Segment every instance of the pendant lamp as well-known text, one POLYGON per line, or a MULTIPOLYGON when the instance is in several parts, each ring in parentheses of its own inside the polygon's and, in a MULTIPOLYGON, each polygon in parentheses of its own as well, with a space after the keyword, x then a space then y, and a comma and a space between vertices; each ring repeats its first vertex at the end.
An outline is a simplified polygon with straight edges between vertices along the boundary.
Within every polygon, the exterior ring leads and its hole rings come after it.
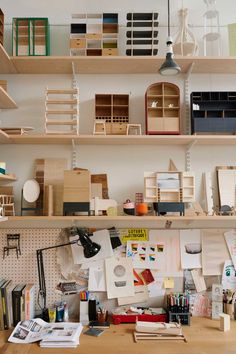
POLYGON ((173 49, 172 47, 173 41, 170 35, 170 0, 166 0, 168 1, 168 35, 166 43, 167 47, 166 57, 165 61, 161 66, 159 70, 159 73, 162 75, 167 76, 176 75, 180 73, 181 72, 181 68, 179 66, 173 59, 173 49))

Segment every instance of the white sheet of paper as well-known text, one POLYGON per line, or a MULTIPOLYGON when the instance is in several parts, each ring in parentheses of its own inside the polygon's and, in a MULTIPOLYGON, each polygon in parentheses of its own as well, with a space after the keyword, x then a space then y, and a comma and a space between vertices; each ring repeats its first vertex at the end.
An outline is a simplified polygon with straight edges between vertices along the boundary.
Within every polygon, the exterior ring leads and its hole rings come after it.
POLYGON ((229 231, 224 233, 224 235, 229 252, 233 263, 235 268, 236 268, 236 232, 235 230, 231 230, 229 231))
POLYGON ((202 263, 201 258, 202 252, 201 235, 200 230, 194 229, 189 229, 187 230, 180 230, 180 239, 181 261, 181 265, 182 269, 191 269, 200 268, 202 267, 202 263))
POLYGON ((164 252, 164 247, 163 243, 151 242, 145 242, 127 241, 126 255, 128 259, 129 258, 132 259, 133 265, 134 268, 143 269, 159 269, 159 267, 164 261, 163 250, 164 252))
POLYGON ((224 266, 222 276, 222 283, 223 289, 228 289, 234 291, 236 291, 236 279, 235 268, 232 261, 230 260, 226 260, 224 264, 224 266))
POLYGON ((225 242, 223 232, 220 230, 213 230, 207 229, 209 230, 202 230, 202 258, 203 276, 214 275, 222 275, 222 272, 225 260, 231 259, 225 242))
MULTIPOLYGON (((91 238, 92 241, 97 243, 102 246, 101 247, 100 251, 93 257, 89 258, 89 259, 84 257, 83 248, 75 244, 71 245, 72 253, 74 261, 75 264, 79 264, 88 263, 95 261, 104 259, 108 257, 112 257, 113 256, 113 252, 110 240, 110 235, 108 230, 100 230, 94 232, 92 237, 91 238)), ((77 239, 79 239, 78 238, 77 234, 76 236, 72 236, 70 237, 70 241, 77 239)))
POLYGON ((152 283, 147 286, 148 288, 148 293, 150 298, 161 296, 164 296, 165 294, 166 289, 163 286, 164 278, 160 278, 160 280, 156 282, 152 283))
POLYGON ((206 290, 206 285, 205 280, 200 269, 195 269, 191 270, 191 273, 195 286, 197 292, 201 292, 206 290))
POLYGON ((106 284, 107 286, 107 299, 123 297, 134 296, 135 293, 134 290, 133 269, 132 258, 117 258, 111 257, 113 258, 107 258, 105 261, 106 284))
POLYGON ((180 265, 180 251, 179 234, 179 230, 149 230, 149 242, 160 243, 164 245, 163 252, 163 257, 159 258, 158 268, 158 272, 154 272, 157 274, 157 277, 167 277, 171 276, 178 277, 183 277, 183 272, 180 265))
POLYGON ((118 298, 118 304, 119 306, 131 304, 135 303, 139 303, 146 302, 148 299, 148 291, 146 286, 140 286, 136 289, 135 287, 135 292, 134 296, 124 297, 118 298))
POLYGON ((105 273, 105 269, 104 262, 103 260, 103 265, 99 267, 90 267, 89 269, 89 273, 88 290, 91 291, 99 291, 103 292, 106 291, 105 273))

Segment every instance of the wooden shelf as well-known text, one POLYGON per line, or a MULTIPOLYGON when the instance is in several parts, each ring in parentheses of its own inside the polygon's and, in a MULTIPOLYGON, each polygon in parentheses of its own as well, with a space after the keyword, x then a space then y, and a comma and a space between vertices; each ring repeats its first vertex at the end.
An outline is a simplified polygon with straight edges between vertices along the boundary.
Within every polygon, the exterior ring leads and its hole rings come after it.
POLYGON ((15 181, 17 180, 15 175, 13 174, 7 174, 3 175, 5 174, 0 174, 0 185, 2 181, 3 182, 8 182, 15 181))
MULTIPOLYGON (((165 59, 164 57, 154 56, 149 57, 145 56, 132 57, 126 56, 98 56, 86 57, 64 56, 47 56, 31 57, 25 56, 13 57, 9 57, 4 48, 0 45, 0 74, 14 73, 25 74, 72 74, 72 63, 73 61, 76 73, 87 74, 126 74, 157 73, 159 68, 165 59)), ((180 57, 176 56, 175 59, 181 67, 182 73, 186 73, 190 67, 193 62, 194 65, 192 73, 236 74, 236 57, 180 57)))
POLYGON ((0 86, 0 109, 8 109, 17 108, 17 106, 15 102, 14 101, 4 89, 0 86))
POLYGON ((236 145, 236 135, 162 135, 123 135, 112 135, 108 136, 82 135, 60 134, 60 133, 53 135, 8 135, 0 130, 0 144, 30 144, 37 145, 35 144, 71 145, 73 139, 76 144, 87 145, 184 145, 186 146, 191 143, 195 143, 197 145, 236 145))
POLYGON ((134 227, 157 228, 165 228, 167 221, 172 223, 171 227, 176 228, 219 228, 230 228, 234 227, 236 220, 236 216, 197 216, 193 217, 187 216, 146 216, 142 217, 136 216, 66 216, 53 216, 49 217, 45 216, 9 216, 7 221, 1 224, 0 228, 9 226, 14 227, 45 227, 49 227, 61 227, 73 224, 77 224, 78 226, 91 227, 97 226, 99 228, 106 228, 114 226, 122 228, 126 228, 131 226, 134 227))

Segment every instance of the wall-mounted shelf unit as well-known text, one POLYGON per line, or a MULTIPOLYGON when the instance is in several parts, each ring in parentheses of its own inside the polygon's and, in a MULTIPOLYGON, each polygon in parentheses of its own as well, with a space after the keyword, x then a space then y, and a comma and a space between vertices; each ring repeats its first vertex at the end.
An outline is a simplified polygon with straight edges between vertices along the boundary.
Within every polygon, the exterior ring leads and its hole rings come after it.
POLYGON ((157 55, 158 51, 157 47, 158 43, 158 33, 157 29, 158 25, 158 13, 127 13, 127 30, 126 35, 127 39, 126 43, 127 47, 126 51, 126 55, 131 56, 137 56, 142 55, 153 56, 157 55))
POLYGON ((212 91, 214 92, 192 92, 191 97, 191 128, 192 134, 201 133, 226 133, 236 134, 236 92, 218 92, 212 91))
POLYGON ((96 121, 101 120, 105 121, 106 129, 106 134, 111 135, 115 134, 116 135, 126 135, 126 127, 129 122, 129 94, 95 94, 95 117, 96 121))
POLYGON ((150 85, 147 90, 145 95, 146 123, 146 134, 180 134, 180 96, 179 89, 176 85, 169 83, 165 82, 161 82, 150 85))
POLYGON ((49 25, 48 18, 13 18, 12 31, 12 40, 13 56, 46 56, 50 55, 50 42, 49 25))
POLYGON ((100 14, 72 14, 73 23, 71 24, 70 43, 70 56, 105 56, 118 55, 118 13, 102 13, 100 14))
POLYGON ((166 135, 132 135, 134 136, 128 135, 99 136, 91 135, 58 135, 54 136, 29 134, 21 135, 10 135, 6 134, 0 130, 0 144, 31 144, 35 145, 40 144, 63 145, 72 145, 72 141, 81 145, 153 145, 182 145, 188 147, 188 145, 193 143, 199 145, 236 145, 236 136, 230 135, 178 135, 174 136, 166 135))
POLYGON ((8 109, 17 108, 17 106, 15 102, 9 95, 1 86, 0 88, 0 109, 8 109))

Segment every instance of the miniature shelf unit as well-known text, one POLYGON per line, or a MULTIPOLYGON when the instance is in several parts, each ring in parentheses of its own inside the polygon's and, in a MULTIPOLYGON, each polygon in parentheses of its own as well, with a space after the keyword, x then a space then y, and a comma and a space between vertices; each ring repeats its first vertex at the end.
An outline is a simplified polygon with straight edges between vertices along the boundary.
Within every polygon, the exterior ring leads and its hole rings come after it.
POLYGON ((0 8, 0 44, 3 45, 4 43, 4 14, 2 10, 0 8))
POLYGON ((49 23, 48 18, 13 18, 12 31, 12 38, 13 56, 50 56, 50 34, 49 23))
POLYGON ((191 130, 192 134, 203 133, 229 133, 236 134, 236 92, 214 92, 191 92, 191 130))
POLYGON ((145 96, 146 118, 146 134, 180 134, 180 95, 178 86, 171 83, 162 82, 150 85, 147 90, 145 96))
POLYGON ((127 47, 126 51, 126 55, 131 56, 145 55, 150 56, 157 55, 158 51, 157 47, 158 45, 158 33, 157 29, 158 25, 157 18, 158 20, 158 13, 152 12, 154 13, 127 13, 127 30, 126 35, 127 39, 126 43, 127 47))
POLYGON ((190 202, 195 202, 195 177, 193 173, 189 172, 179 172, 176 171, 172 172, 144 172, 144 202, 165 202, 169 203, 190 202))
POLYGON ((79 134, 79 92, 77 88, 67 89, 50 89, 46 88, 45 109, 45 134, 79 134), (54 130, 56 126, 58 130, 54 130))
POLYGON ((118 13, 102 13, 100 14, 72 14, 73 23, 71 24, 70 43, 70 56, 111 56, 118 55, 118 13))
POLYGON ((106 135, 125 135, 126 133, 127 124, 129 123, 129 94, 95 94, 95 119, 98 123, 98 120, 105 121, 106 135))

